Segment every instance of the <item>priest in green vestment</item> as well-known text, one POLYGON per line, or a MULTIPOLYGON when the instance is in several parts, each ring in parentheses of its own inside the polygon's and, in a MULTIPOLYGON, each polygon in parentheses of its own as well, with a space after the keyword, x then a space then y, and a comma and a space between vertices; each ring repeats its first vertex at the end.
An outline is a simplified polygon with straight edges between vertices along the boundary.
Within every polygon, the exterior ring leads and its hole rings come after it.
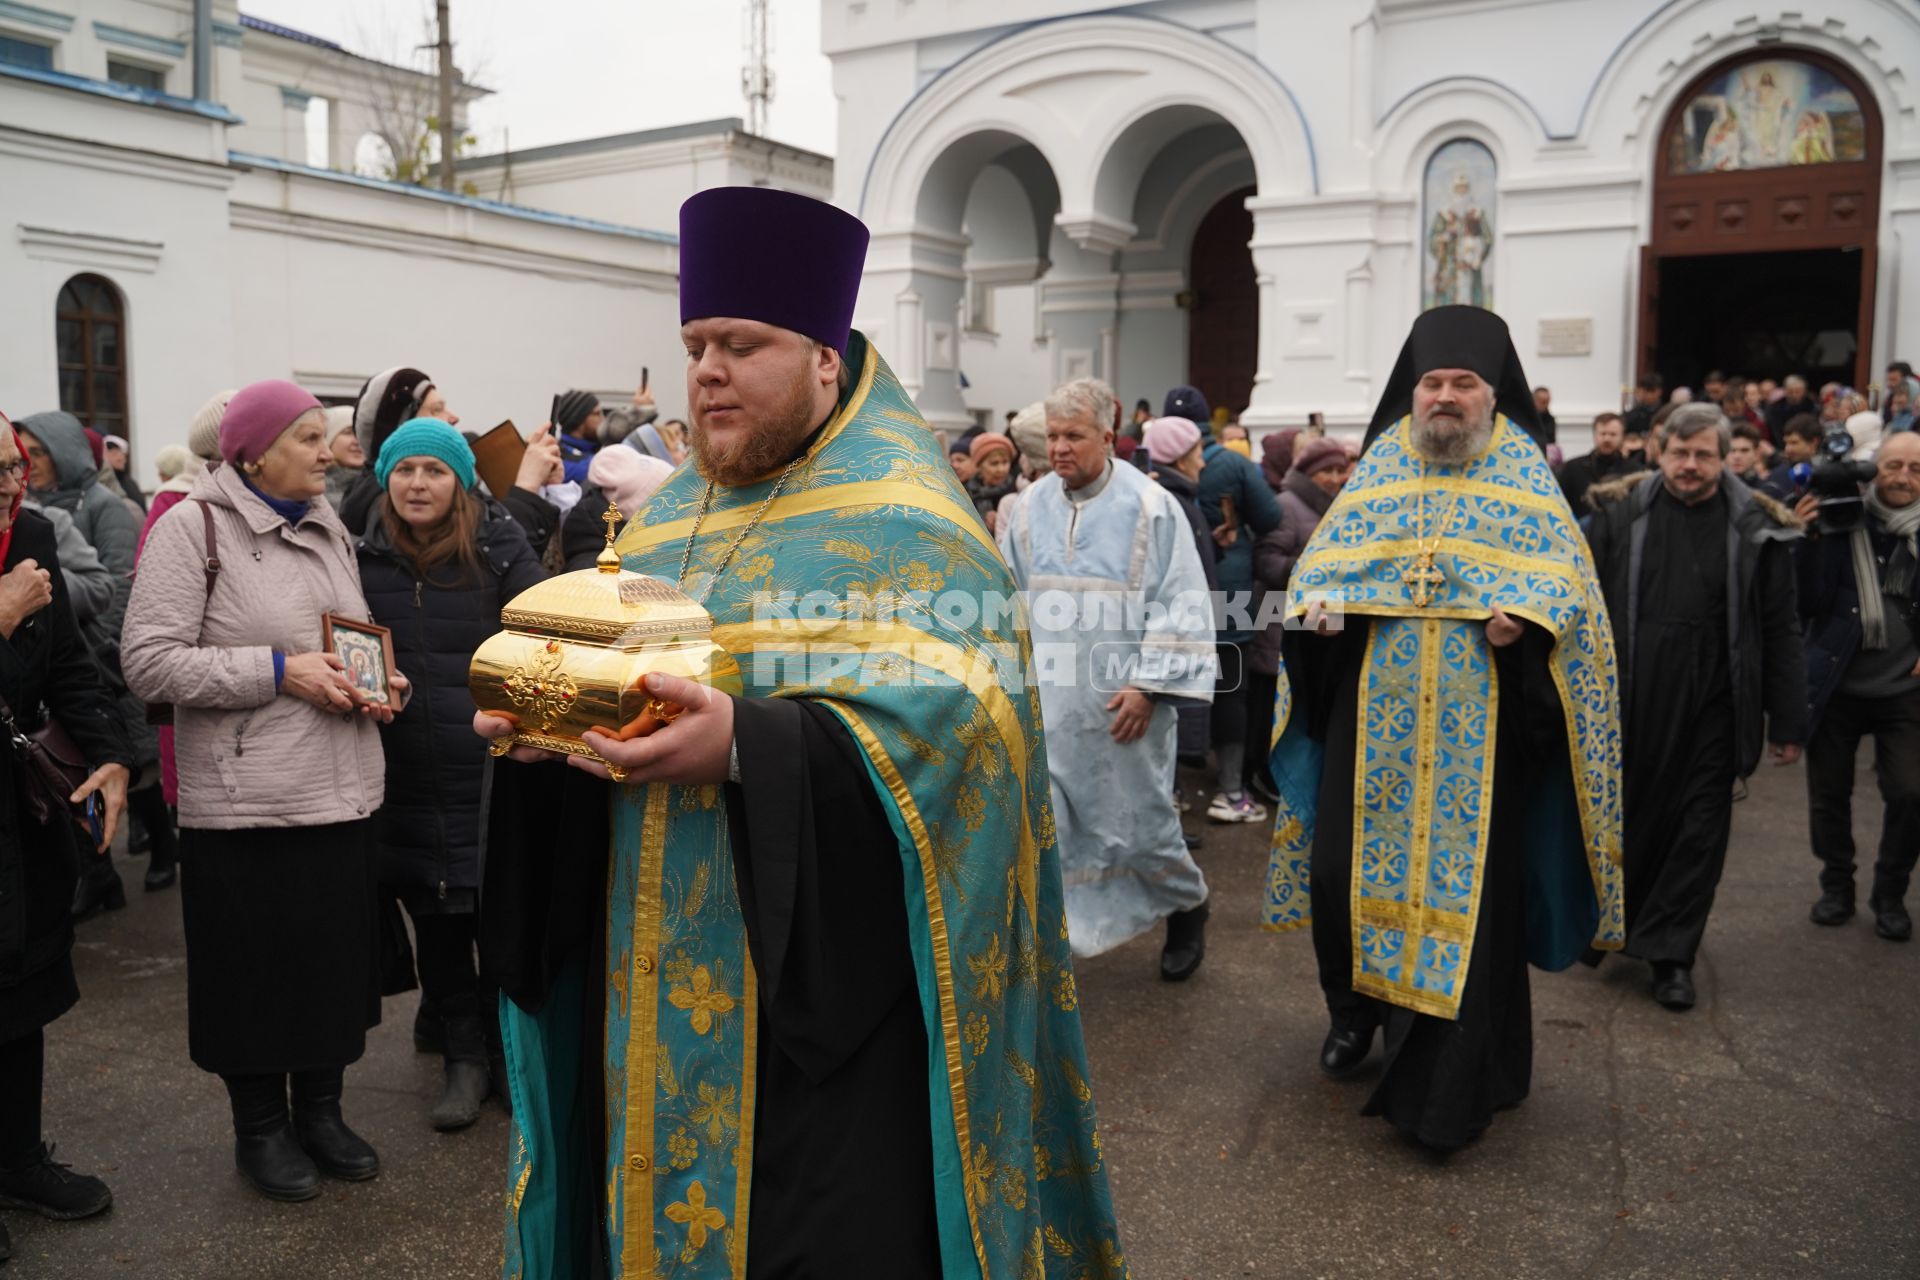
MULTIPOLYGON (((628 775, 615 785, 598 765, 517 749, 491 775, 481 928, 483 956, 498 980, 515 1121, 508 1173, 505 1276, 534 1278, 858 1277, 1035 1280, 1125 1276, 1094 1114, 1066 933, 1040 715, 1007 570, 910 397, 851 321, 868 236, 864 225, 828 205, 767 188, 724 188, 696 194, 682 209, 682 309, 693 456, 633 518, 616 544, 624 569, 677 582, 713 615, 715 639, 739 664, 742 696, 654 676, 653 693, 688 708, 669 725, 637 741, 588 740, 628 775)), ((506 722, 480 717, 476 730, 499 737, 506 722)))
POLYGON ((1320 1066, 1339 1079, 1366 1061, 1376 1029, 1384 1032, 1384 1068, 1366 1108, 1428 1147, 1452 1151, 1481 1134, 1495 1112, 1527 1097, 1533 1064, 1527 964, 1563 970, 1588 947, 1617 950, 1622 940, 1619 711, 1612 635, 1587 545, 1536 441, 1533 398, 1503 320, 1486 310, 1456 305, 1427 311, 1414 325, 1369 429, 1364 454, 1295 564, 1287 614, 1304 624, 1284 633, 1271 767, 1279 792, 1265 923, 1276 931, 1310 926, 1331 1021, 1320 1066))

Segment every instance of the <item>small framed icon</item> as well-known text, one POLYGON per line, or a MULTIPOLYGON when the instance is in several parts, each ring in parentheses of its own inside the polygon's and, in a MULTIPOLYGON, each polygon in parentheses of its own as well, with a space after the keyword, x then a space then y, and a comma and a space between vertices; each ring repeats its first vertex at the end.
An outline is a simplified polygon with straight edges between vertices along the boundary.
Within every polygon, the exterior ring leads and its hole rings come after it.
POLYGON ((394 660, 391 632, 388 628, 327 613, 323 618, 325 651, 340 658, 357 698, 367 703, 382 706, 394 706, 391 684, 394 660))

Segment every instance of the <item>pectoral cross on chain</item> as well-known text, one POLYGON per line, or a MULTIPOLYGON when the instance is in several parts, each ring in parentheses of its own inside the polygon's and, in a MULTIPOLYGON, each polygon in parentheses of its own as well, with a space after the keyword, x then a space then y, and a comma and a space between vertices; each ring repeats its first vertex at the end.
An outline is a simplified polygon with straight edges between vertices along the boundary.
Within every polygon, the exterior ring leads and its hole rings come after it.
POLYGON ((1432 603, 1434 588, 1444 584, 1446 580, 1445 575, 1434 563, 1435 549, 1426 546, 1419 551, 1416 565, 1407 573, 1406 578, 1411 587, 1411 601, 1415 607, 1424 608, 1432 603))

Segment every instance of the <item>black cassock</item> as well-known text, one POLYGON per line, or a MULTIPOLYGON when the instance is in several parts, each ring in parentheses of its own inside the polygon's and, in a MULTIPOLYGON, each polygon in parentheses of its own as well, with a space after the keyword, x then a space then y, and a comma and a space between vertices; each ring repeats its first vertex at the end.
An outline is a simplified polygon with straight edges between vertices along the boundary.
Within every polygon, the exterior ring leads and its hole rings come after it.
POLYGON ((1729 512, 1724 494, 1688 507, 1661 489, 1648 512, 1628 696, 1623 712, 1624 884, 1628 954, 1652 962, 1693 964, 1723 868, 1729 839, 1736 752, 1728 631, 1729 512))
MULTIPOLYGON (((757 1086, 747 1274, 753 1280, 880 1274, 908 1279, 940 1276, 933 1182, 927 1039, 908 939, 901 854, 857 743, 831 710, 805 699, 735 699, 735 729, 742 783, 725 787, 737 885, 758 985, 757 1086)), ((569 767, 500 763, 492 776, 481 920, 483 958, 508 995, 527 1008, 539 1008, 553 982, 584 957, 586 974, 604 974, 608 785, 569 767)), ((583 1053, 583 1142, 595 1161, 579 1186, 604 1185, 604 1055, 596 1044, 583 1053)), ((604 1275, 604 1231, 595 1209, 574 1217, 604 1275)), ((604 1027, 605 981, 587 981, 588 1028, 604 1027)))
POLYGON ((1495 1111, 1519 1104, 1530 1091, 1532 1046, 1526 915, 1526 845, 1521 827, 1526 797, 1551 770, 1567 768, 1567 729, 1549 667, 1553 640, 1543 629, 1526 622, 1521 640, 1493 652, 1499 686, 1492 810, 1482 872, 1482 890, 1467 977, 1457 1018, 1449 1021, 1354 993, 1350 905, 1358 696, 1370 626, 1364 617, 1349 616, 1347 631, 1327 638, 1290 630, 1284 639, 1287 676, 1295 693, 1294 715, 1306 715, 1309 735, 1325 747, 1310 869, 1312 934, 1323 991, 1336 1028, 1384 1028, 1384 1068, 1364 1114, 1385 1116, 1400 1131, 1429 1147, 1448 1151, 1468 1144, 1487 1128, 1495 1111))

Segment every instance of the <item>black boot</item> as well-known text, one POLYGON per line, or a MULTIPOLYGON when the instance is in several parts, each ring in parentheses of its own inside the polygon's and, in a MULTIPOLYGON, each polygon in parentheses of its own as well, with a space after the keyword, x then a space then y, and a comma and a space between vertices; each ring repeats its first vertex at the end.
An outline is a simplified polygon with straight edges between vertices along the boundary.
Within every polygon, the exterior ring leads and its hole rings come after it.
POLYGON ((513 1110, 509 1074, 505 1057, 502 1027, 498 1013, 497 991, 490 996, 483 994, 481 1019, 485 1036, 487 1061, 491 1096, 498 1099, 510 1116, 513 1110))
POLYGON ((73 1220, 92 1216, 108 1209, 112 1203, 112 1194, 104 1182, 91 1176, 73 1173, 67 1164, 53 1161, 53 1146, 42 1144, 30 1160, 17 1168, 0 1169, 0 1207, 30 1210, 50 1219, 73 1220))
POLYGON ((1160 961, 1160 975, 1165 981, 1185 981, 1200 967, 1205 951, 1205 926, 1210 913, 1209 903, 1204 902, 1197 907, 1174 913, 1167 918, 1167 935, 1160 961))
POLYGON ((166 805, 162 791, 157 783, 129 795, 129 813, 147 835, 148 867, 143 880, 144 892, 154 892, 172 887, 178 879, 177 860, 178 845, 172 810, 166 805))
POLYGON ((283 1201, 304 1201, 319 1195, 320 1189, 317 1167, 296 1140, 289 1121, 285 1076, 279 1074, 223 1076, 228 1089, 234 1117, 236 1166, 241 1175, 266 1197, 283 1201))
POLYGON ((1911 940, 1913 933, 1912 919, 1901 899, 1889 898, 1875 898, 1870 904, 1875 915, 1875 934, 1886 940, 1903 942, 1911 940))
POLYGON ((1855 914, 1856 909, 1854 895, 1851 891, 1829 889, 1824 891, 1821 897, 1811 909, 1810 918, 1814 924, 1824 926, 1839 926, 1850 920, 1855 914))
POLYGON ((444 1055, 446 1050, 446 1036, 441 1014, 423 991, 413 1024, 413 1043, 417 1053, 444 1055))
POLYGON ((77 924, 103 912, 123 909, 126 904, 124 885, 110 858, 103 854, 86 858, 86 867, 77 881, 71 906, 72 921, 77 924))
POLYGON ((293 1127, 299 1143, 322 1174, 339 1179, 353 1182, 372 1179, 379 1173, 379 1160, 375 1150, 344 1123, 340 1105, 344 1068, 331 1068, 293 1074, 293 1127))
POLYGON ((430 1112, 430 1120, 436 1131, 447 1132, 464 1129, 476 1121, 490 1089, 483 1029, 472 995, 448 1001, 449 1011, 444 1023, 446 1036, 445 1081, 441 1096, 430 1112))

